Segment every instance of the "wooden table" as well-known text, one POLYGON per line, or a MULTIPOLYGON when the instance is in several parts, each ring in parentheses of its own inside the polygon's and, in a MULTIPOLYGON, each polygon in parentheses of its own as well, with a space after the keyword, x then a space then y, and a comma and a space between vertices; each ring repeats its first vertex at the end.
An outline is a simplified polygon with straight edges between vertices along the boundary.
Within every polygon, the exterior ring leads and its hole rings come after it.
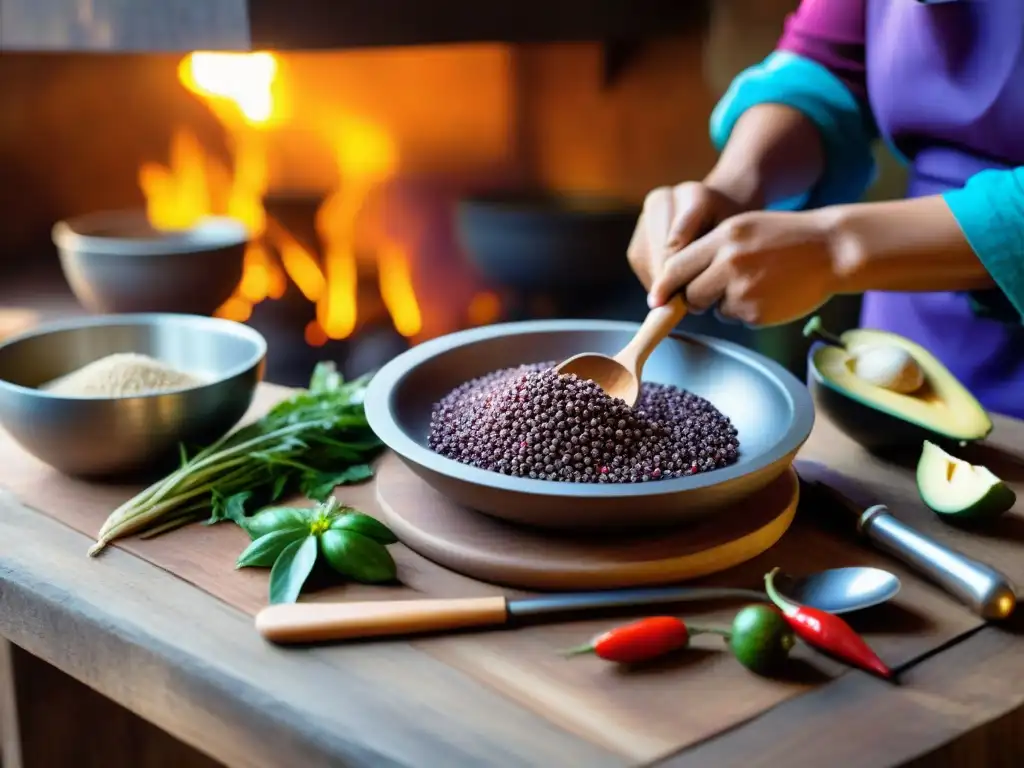
MULTIPOLYGON (((541 715, 402 641, 296 650, 270 647, 253 631, 251 618, 148 562, 115 548, 96 561, 82 556, 90 540, 49 517, 16 503, 6 503, 0 516, 0 633, 10 644, 0 644, 0 728, 4 741, 3 768, 59 768, 74 759, 75 766, 202 766, 213 763, 184 744, 230 766, 530 766, 623 766, 624 759, 549 722, 541 715)), ((910 667, 899 688, 862 674, 848 674, 778 706, 750 722, 663 760, 659 766, 843 766, 927 765, 1008 766, 1024 765, 1024 641, 1015 627, 986 626, 910 667)), ((680 707, 700 707, 700 697, 679 691, 680 707)), ((1015 444, 1024 446, 1024 424, 1002 424, 1012 429, 1015 444)))

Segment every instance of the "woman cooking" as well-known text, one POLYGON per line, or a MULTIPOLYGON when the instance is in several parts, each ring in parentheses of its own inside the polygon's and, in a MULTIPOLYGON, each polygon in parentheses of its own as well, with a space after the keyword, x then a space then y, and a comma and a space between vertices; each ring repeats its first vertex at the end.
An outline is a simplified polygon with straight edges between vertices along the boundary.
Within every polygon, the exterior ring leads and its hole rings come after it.
POLYGON ((715 307, 721 315, 752 325, 774 325, 804 317, 835 295, 865 292, 861 325, 904 335, 929 349, 989 410, 1024 418, 1024 2, 1020 0, 804 0, 788 20, 778 47, 767 59, 738 76, 712 114, 711 134, 722 155, 705 180, 652 190, 648 196, 629 251, 630 262, 656 307, 680 291, 693 312, 715 307), (879 137, 910 167, 907 200, 856 204, 874 178, 871 144, 879 137))

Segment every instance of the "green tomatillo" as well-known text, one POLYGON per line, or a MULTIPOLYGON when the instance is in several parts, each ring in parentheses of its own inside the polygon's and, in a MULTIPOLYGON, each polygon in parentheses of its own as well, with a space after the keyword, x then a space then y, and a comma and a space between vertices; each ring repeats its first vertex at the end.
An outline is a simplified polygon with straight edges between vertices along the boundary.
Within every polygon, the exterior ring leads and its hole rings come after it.
POLYGON ((334 571, 352 580, 367 583, 382 583, 396 580, 396 565, 386 546, 397 542, 397 538, 387 526, 370 516, 340 504, 332 496, 323 503, 309 508, 278 507, 268 508, 239 523, 250 535, 252 541, 239 557, 235 567, 271 567, 269 594, 270 603, 295 603, 320 554, 334 571))

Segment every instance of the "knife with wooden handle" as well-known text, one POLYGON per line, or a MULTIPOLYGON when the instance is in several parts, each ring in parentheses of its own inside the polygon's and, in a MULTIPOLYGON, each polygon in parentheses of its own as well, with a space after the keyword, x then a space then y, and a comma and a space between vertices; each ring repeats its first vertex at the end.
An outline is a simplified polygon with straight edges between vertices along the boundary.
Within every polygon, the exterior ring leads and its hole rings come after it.
POLYGON ((850 487, 850 479, 816 462, 798 459, 794 465, 801 479, 827 495, 835 502, 854 515, 857 530, 878 548, 911 567, 960 600, 986 620, 1006 619, 1014 610, 1016 605, 1016 589, 1009 578, 996 569, 934 540, 895 517, 885 505, 865 503, 850 487))
POLYGON ((727 599, 765 601, 768 597, 761 591, 735 588, 695 587, 653 587, 576 593, 557 593, 519 599, 508 599, 503 596, 461 598, 278 604, 265 607, 256 616, 255 625, 258 632, 272 642, 286 644, 404 635, 470 628, 499 627, 521 618, 569 615, 592 610, 622 608, 644 605, 667 605, 678 602, 727 599))

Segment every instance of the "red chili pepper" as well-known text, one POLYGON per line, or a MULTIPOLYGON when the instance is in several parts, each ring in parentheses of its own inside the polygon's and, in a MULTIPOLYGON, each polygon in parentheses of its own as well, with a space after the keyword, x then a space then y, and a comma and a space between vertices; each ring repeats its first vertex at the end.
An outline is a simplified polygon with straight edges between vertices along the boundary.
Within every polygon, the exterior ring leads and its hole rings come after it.
POLYGON ((628 664, 649 660, 688 645, 691 633, 684 621, 678 618, 667 616, 659 616, 642 619, 610 630, 598 635, 589 644, 567 651, 571 655, 586 653, 592 653, 605 660, 628 664))
POLYGON ((833 614, 810 607, 792 603, 780 596, 774 586, 774 577, 779 569, 775 568, 765 576, 766 591, 774 604, 778 606, 797 635, 807 643, 844 661, 887 678, 892 678, 892 672, 859 635, 841 618, 833 614))

